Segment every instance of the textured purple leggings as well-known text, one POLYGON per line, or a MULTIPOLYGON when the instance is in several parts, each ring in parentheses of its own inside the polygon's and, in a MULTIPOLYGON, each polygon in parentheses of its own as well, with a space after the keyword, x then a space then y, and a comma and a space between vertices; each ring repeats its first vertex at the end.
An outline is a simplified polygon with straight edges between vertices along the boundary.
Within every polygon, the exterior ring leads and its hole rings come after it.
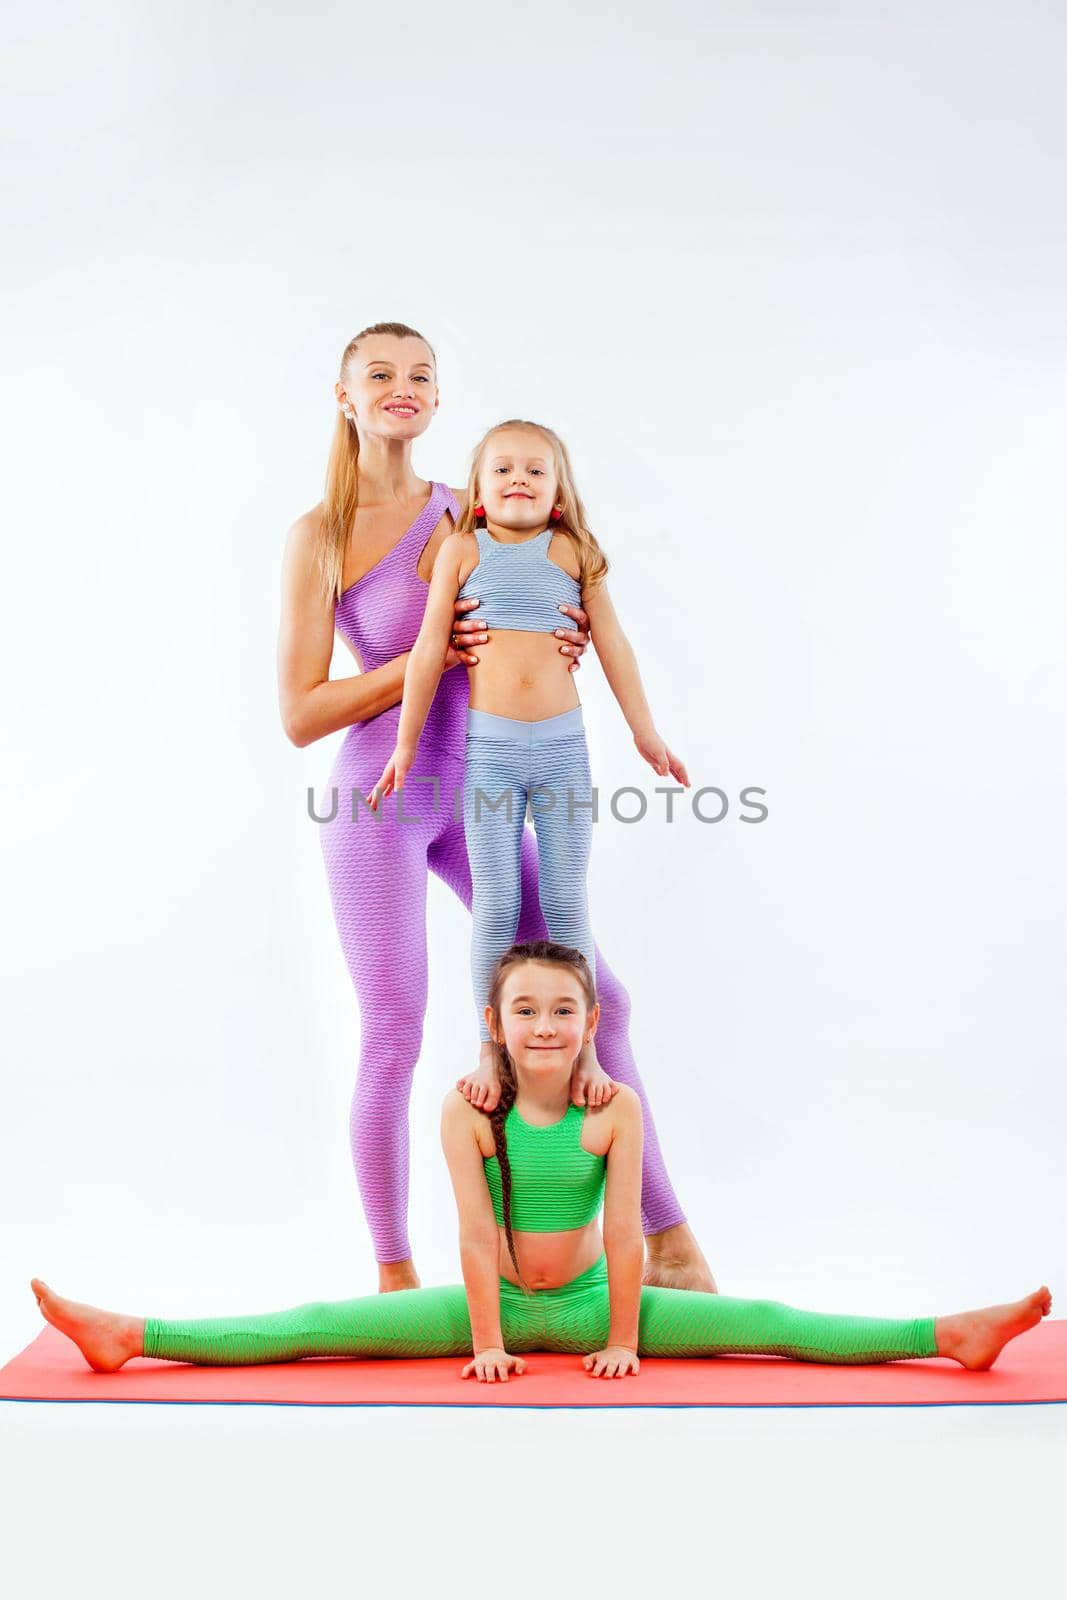
MULTIPOLYGON (((421 1047, 428 986, 426 909, 428 867, 471 909, 472 887, 460 802, 456 819, 455 795, 463 792, 464 759, 423 737, 402 797, 404 821, 398 821, 396 793, 380 801, 381 822, 360 806, 353 822, 351 790, 369 794, 394 748, 397 717, 389 713, 349 729, 328 782, 337 790, 337 817, 319 828, 338 933, 358 999, 361 1018, 360 1058, 350 1120, 352 1154, 363 1204, 379 1263, 406 1260, 411 1254, 407 1231, 409 1155, 408 1108, 412 1078, 421 1047), (434 786, 417 779, 439 780, 439 809, 434 812, 434 786)), ((597 989, 602 1011, 596 1037, 598 1057, 609 1076, 634 1088, 642 1101, 645 1130, 642 1199, 643 1231, 657 1233, 685 1220, 666 1173, 649 1107, 629 1042, 629 996, 598 948, 596 952, 597 989)), ((537 843, 531 828, 523 835, 521 865, 522 899, 516 941, 549 937, 538 899, 537 843)), ((332 795, 319 796, 318 815, 330 815, 332 795)))

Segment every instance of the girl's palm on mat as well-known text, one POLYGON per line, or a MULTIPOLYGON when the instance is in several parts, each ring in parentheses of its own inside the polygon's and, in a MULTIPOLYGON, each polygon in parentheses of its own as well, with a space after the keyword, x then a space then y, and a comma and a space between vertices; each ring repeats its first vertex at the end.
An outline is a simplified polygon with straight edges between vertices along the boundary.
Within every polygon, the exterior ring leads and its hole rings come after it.
POLYGON ((640 1362, 636 1352, 622 1346, 610 1346, 601 1351, 590 1354, 583 1358, 583 1366, 594 1377, 621 1377, 630 1373, 637 1375, 640 1369, 640 1362))
POLYGON ((509 1369, 519 1375, 526 1371, 526 1365, 522 1358, 511 1355, 501 1348, 491 1348, 478 1353, 474 1358, 463 1367, 461 1377, 466 1378, 473 1375, 483 1382, 508 1381, 509 1369))

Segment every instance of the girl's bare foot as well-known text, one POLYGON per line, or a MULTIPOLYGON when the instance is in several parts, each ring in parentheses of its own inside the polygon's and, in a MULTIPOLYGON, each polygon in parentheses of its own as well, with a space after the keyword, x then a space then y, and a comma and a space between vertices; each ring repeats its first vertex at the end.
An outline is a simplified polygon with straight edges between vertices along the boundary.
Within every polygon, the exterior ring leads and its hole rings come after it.
POLYGON ((412 1257, 405 1260, 393 1263, 379 1263, 379 1292, 383 1293, 421 1287, 421 1283, 415 1268, 412 1257))
POLYGON ((1012 1339, 1038 1324, 1051 1311, 1051 1294, 1046 1285, 1018 1301, 935 1319, 935 1336, 938 1354, 955 1360, 970 1370, 985 1370, 991 1367, 1004 1346, 1012 1339))
POLYGON ((32 1279, 31 1285, 39 1307, 45 1319, 75 1343, 91 1367, 97 1372, 115 1372, 132 1358, 143 1355, 145 1319, 110 1312, 68 1300, 56 1294, 42 1280, 32 1279))
POLYGON ((646 1236, 648 1255, 642 1282, 648 1285, 711 1293, 718 1293, 717 1285, 710 1269, 688 1224, 682 1223, 664 1231, 646 1236))
POLYGON ((617 1093, 620 1086, 605 1073, 591 1047, 587 1046, 581 1053, 572 1072, 571 1087, 571 1101, 577 1106, 588 1105, 594 1107, 607 1104, 617 1093))
POLYGON ((471 1104, 488 1115, 494 1110, 499 1102, 501 1089, 499 1070, 492 1046, 483 1044, 478 1070, 457 1080, 457 1088, 471 1104))

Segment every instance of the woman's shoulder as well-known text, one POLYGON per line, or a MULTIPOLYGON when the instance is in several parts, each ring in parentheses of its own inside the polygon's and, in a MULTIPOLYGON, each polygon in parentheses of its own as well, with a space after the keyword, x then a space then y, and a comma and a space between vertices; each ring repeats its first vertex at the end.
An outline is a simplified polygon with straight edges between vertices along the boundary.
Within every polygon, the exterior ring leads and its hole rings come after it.
POLYGON ((290 546, 305 547, 312 546, 321 534, 324 511, 324 504, 321 500, 313 507, 296 518, 290 526, 287 533, 287 542, 290 546))

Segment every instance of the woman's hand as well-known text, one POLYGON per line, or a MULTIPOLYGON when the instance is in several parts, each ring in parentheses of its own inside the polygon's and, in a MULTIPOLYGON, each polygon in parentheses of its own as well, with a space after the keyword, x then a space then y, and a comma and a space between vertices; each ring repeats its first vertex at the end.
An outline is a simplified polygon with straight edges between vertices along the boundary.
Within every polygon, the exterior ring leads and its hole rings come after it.
POLYGON ((653 727, 646 733, 634 734, 634 743, 640 754, 653 768, 660 777, 671 775, 686 787, 691 786, 685 765, 671 751, 653 727))
POLYGON ((464 1379, 474 1374, 481 1382, 508 1381, 509 1369, 519 1375, 526 1371, 526 1365, 522 1358, 511 1355, 502 1348, 490 1348, 479 1352, 462 1369, 461 1375, 464 1379))
POLYGON ((595 1377, 621 1377, 630 1373, 637 1375, 640 1369, 639 1359, 635 1351, 619 1345, 610 1345, 603 1350, 583 1357, 583 1366, 595 1377))
POLYGON ((408 773, 414 762, 415 752, 398 745, 386 766, 381 777, 370 794, 366 797, 371 809, 376 811, 379 798, 383 798, 396 790, 402 790, 408 773))
POLYGON ((470 652, 473 645, 490 642, 487 627, 481 619, 465 615, 481 603, 475 596, 455 600, 455 618, 449 647, 445 659, 445 671, 458 664, 477 664, 479 657, 470 652))
POLYGON ((555 636, 566 642, 560 645, 561 653, 571 658, 568 663, 568 672, 579 671, 581 657, 589 643, 589 618, 585 609, 564 603, 559 606, 559 610, 575 620, 577 627, 574 631, 558 628, 554 632, 555 636))

